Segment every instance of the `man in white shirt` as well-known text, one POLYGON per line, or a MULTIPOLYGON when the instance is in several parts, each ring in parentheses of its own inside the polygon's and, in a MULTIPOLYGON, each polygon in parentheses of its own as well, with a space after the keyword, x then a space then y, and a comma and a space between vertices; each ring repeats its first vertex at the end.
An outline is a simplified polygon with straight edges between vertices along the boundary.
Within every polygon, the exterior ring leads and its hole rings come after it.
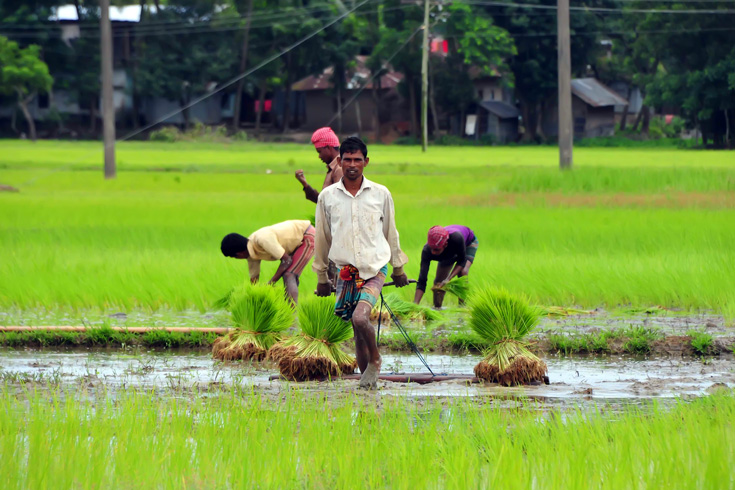
POLYGON ((329 296, 332 292, 327 272, 330 259, 340 270, 337 281, 337 298, 335 314, 352 322, 355 339, 357 362, 361 372, 360 387, 366 389, 376 389, 382 361, 379 353, 374 329, 369 320, 370 313, 380 295, 387 273, 388 262, 393 268, 392 278, 397 288, 408 285, 408 279, 402 268, 409 261, 400 248, 399 235, 395 225, 394 206, 391 194, 386 187, 370 181, 362 175, 369 162, 366 145, 358 138, 352 137, 345 140, 340 147, 340 163, 344 177, 335 184, 326 188, 319 194, 316 211, 316 228, 314 270, 318 277, 317 296, 329 296))

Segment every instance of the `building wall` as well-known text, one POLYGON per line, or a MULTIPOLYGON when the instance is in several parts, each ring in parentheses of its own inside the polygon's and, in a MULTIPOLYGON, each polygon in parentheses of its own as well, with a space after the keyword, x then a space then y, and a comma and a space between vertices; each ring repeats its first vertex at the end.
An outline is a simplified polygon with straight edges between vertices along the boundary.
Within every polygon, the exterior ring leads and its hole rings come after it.
POLYGON ((496 100, 505 102, 509 104, 513 105, 513 90, 502 86, 499 78, 484 78, 473 81, 473 85, 475 90, 475 96, 478 100, 483 101, 496 100))
POLYGON ((613 136, 615 132, 615 106, 609 106, 607 107, 601 107, 597 108, 593 107, 589 107, 587 112, 586 121, 584 132, 584 136, 589 138, 590 137, 613 136))
MULTIPOLYGON (((145 116, 147 123, 160 122, 168 124, 184 124, 184 120, 183 113, 179 113, 162 121, 159 121, 168 114, 181 108, 178 103, 161 98, 145 98, 142 104, 142 112, 145 116)), ((199 122, 206 124, 220 124, 222 121, 222 116, 221 97, 215 96, 202 101, 189 109, 190 123, 199 122)))
MULTIPOLYGON (((337 112, 336 101, 335 97, 325 91, 307 91, 305 95, 305 119, 300 128, 306 131, 313 131, 328 124, 337 112)), ((376 106, 369 90, 365 90, 345 110, 342 115, 342 131, 346 133, 354 133, 362 129, 363 132, 374 131, 374 122, 376 113, 376 106), (358 107, 361 126, 358 123, 358 107)), ((354 95, 354 91, 348 91, 344 98, 347 103, 354 95)), ((330 125, 334 128, 338 127, 336 118, 330 125)))
MULTIPOLYGON (((574 133, 574 138, 606 136, 610 136, 614 135, 615 123, 615 107, 613 106, 595 108, 587 104, 578 97, 572 96, 572 106, 574 133)), ((558 136, 558 107, 555 99, 550 106, 544 113, 543 117, 542 128, 546 137, 554 137, 558 136)))

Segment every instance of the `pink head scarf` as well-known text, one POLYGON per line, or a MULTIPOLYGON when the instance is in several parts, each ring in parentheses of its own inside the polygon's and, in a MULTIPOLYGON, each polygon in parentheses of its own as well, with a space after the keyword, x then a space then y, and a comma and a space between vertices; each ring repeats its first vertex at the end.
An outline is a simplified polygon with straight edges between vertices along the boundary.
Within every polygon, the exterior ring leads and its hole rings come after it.
POLYGON ((339 147, 340 145, 339 140, 337 136, 331 128, 327 127, 324 127, 319 129, 314 132, 311 138, 312 143, 316 149, 329 146, 330 147, 339 147))
POLYGON ((438 226, 434 226, 429 229, 428 236, 428 243, 429 247, 434 249, 443 247, 446 243, 449 237, 449 233, 444 227, 438 226))

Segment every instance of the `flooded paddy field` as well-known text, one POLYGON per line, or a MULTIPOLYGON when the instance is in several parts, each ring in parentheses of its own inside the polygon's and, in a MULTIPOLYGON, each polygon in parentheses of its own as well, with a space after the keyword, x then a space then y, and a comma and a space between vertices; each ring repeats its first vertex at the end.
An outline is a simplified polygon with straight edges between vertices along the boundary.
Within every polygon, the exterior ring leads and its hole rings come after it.
MULTIPOLYGON (((161 392, 183 390, 211 391, 247 388, 266 395, 277 395, 285 390, 324 391, 356 391, 358 382, 350 380, 323 382, 294 383, 269 379, 279 371, 271 364, 242 362, 224 363, 213 360, 208 352, 177 350, 160 351, 74 350, 0 350, 0 378, 7 383, 41 383, 62 386, 117 390, 127 388, 153 389, 161 392)), ((380 381, 380 395, 416 397, 525 397, 562 405, 635 400, 702 396, 717 391, 735 388, 735 362, 732 358, 692 359, 614 357, 554 357, 545 358, 548 366, 550 385, 506 388, 490 384, 469 383, 463 380, 444 381, 425 385, 380 381)), ((472 374, 480 355, 452 355, 427 353, 426 358, 435 374, 472 374)), ((389 352, 383 355, 383 373, 426 373, 426 369, 411 353, 389 352)))

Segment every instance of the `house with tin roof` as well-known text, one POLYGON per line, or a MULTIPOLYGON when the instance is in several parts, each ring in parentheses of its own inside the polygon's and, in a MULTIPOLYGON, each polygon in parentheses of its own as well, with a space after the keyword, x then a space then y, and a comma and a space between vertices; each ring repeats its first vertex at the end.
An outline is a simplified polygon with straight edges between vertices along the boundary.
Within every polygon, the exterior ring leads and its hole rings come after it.
MULTIPOLYGON (((615 132, 615 112, 616 106, 628 105, 628 101, 617 93, 595 78, 580 78, 571 80, 572 96, 572 108, 574 132, 574 138, 587 138, 613 136, 615 132)), ((547 101, 547 105, 543 115, 542 127, 545 137, 556 137, 558 133, 558 107, 557 96, 555 95, 547 101)))
POLYGON ((374 79, 366 63, 369 57, 358 55, 345 72, 345 88, 339 96, 341 104, 338 103, 338 94, 333 85, 334 66, 327 67, 320 73, 303 78, 292 85, 292 90, 303 107, 303 112, 299 117, 300 129, 310 131, 329 125, 337 131, 339 122, 337 118, 340 105, 343 109, 341 124, 341 133, 374 133, 379 126, 387 122, 407 119, 404 101, 397 92, 397 86, 403 78, 403 74, 388 69, 380 76, 374 79))

